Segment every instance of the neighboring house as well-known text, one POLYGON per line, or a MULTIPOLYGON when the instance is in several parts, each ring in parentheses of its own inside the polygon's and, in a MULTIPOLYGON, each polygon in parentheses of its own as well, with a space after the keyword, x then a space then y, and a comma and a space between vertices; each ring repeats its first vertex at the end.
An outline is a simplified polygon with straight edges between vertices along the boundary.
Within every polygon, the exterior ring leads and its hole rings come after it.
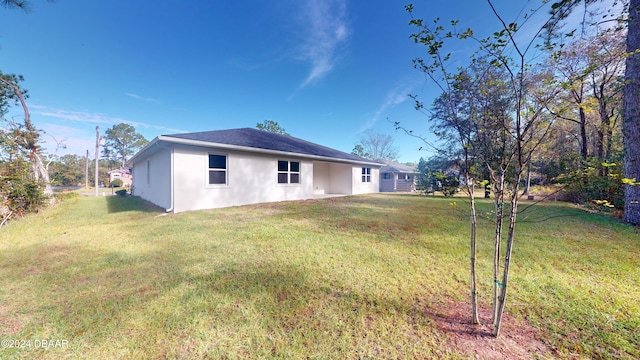
POLYGON ((128 187, 132 185, 132 174, 130 169, 126 168, 122 168, 120 169, 112 170, 107 173, 109 177, 109 182, 108 186, 110 186, 111 182, 112 182, 117 179, 121 179, 123 183, 122 187, 123 186, 124 186, 128 187))
POLYGON ((129 160, 133 168, 133 193, 171 212, 179 212, 276 201, 309 199, 334 194, 349 195, 379 192, 379 169, 383 164, 289 136, 249 128, 158 136, 154 139, 129 160))
POLYGON ((406 192, 415 191, 416 177, 419 172, 416 168, 390 161, 385 161, 386 164, 380 169, 380 192, 397 192, 395 191, 406 192))

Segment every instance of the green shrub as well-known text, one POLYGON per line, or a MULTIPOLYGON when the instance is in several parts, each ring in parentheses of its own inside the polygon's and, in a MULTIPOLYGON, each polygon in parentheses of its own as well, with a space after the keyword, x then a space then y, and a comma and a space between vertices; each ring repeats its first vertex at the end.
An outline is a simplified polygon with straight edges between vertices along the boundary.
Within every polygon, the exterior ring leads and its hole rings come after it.
POLYGON ((602 202, 609 204, 605 207, 614 207, 621 210, 624 206, 624 188, 622 171, 622 167, 614 163, 610 163, 602 162, 596 159, 590 159, 584 168, 558 177, 556 180, 565 186, 560 200, 581 204, 590 203, 598 204, 602 202))
POLYGON ((122 187, 123 185, 123 181, 120 179, 116 179, 112 181, 111 180, 110 187, 114 188, 117 187, 122 187))
POLYGON ((47 197, 45 196, 41 187, 38 183, 32 180, 26 180, 18 176, 7 176, 2 178, 2 182, 0 185, 0 194, 4 196, 5 200, 5 206, 16 214, 20 215, 25 213, 34 212, 43 206, 47 197))
POLYGON ((431 178, 431 182, 434 189, 441 191, 445 197, 454 196, 458 191, 460 184, 459 179, 455 176, 451 174, 447 174, 438 172, 434 172, 430 174, 431 178))

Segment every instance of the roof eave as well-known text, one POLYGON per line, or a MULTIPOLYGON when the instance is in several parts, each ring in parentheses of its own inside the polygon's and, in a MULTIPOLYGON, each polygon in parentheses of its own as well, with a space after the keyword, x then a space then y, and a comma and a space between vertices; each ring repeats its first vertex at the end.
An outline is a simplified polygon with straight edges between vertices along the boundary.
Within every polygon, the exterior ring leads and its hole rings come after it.
POLYGON ((146 152, 152 147, 159 141, 159 137, 155 137, 152 141, 149 142, 144 146, 126 162, 126 165, 132 167, 135 162, 136 159, 142 156, 142 154, 146 152))
MULTIPOLYGON (((172 143, 196 146, 221 148, 224 149, 260 153, 274 155, 299 157, 308 159, 317 160, 337 162, 374 166, 381 167, 385 165, 383 164, 369 161, 360 161, 356 160, 339 158, 290 152, 252 147, 227 144, 198 140, 186 139, 168 136, 159 136, 153 141, 164 141, 172 143)), ((130 161, 143 152, 146 147, 133 157, 130 161)))

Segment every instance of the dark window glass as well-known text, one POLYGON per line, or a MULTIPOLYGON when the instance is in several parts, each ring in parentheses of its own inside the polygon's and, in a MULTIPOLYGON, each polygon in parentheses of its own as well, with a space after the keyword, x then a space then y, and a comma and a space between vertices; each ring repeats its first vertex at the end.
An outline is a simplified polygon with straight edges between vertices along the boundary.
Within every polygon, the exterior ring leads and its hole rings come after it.
POLYGON ((362 173, 363 175, 366 174, 366 168, 363 167, 362 169, 362 173))
POLYGON ((383 178, 386 179, 391 179, 391 174, 389 173, 384 173, 383 178))
POLYGON ((288 161, 278 161, 278 171, 288 171, 288 161))
POLYGON ((210 154, 209 157, 209 168, 212 169, 226 169, 226 156, 224 155, 216 155, 210 154))
POLYGON ((209 170, 209 184, 226 184, 226 171, 209 170))
POLYGON ((287 184, 289 183, 294 184, 300 184, 300 162, 295 161, 291 161, 278 160, 278 184, 287 184))

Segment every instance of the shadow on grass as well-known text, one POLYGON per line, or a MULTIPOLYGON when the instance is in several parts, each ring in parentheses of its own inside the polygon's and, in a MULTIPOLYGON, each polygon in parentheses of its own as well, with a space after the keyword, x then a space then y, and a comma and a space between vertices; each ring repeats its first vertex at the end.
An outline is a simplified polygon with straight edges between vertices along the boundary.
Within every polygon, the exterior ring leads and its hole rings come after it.
POLYGON ((139 197, 135 196, 120 197, 118 196, 110 196, 106 198, 109 213, 128 212, 158 213, 162 213, 165 211, 163 209, 139 197))
MULTIPOLYGON (((306 267, 268 259, 247 258, 239 262, 216 252, 204 254, 174 247, 171 242, 157 241, 146 249, 108 247, 101 249, 81 244, 39 244, 15 252, 10 259, 2 259, 5 277, 15 279, 15 287, 22 289, 18 297, 0 294, 9 313, 27 315, 13 320, 0 321, 2 327, 14 329, 7 335, 24 338, 47 331, 69 340, 72 346, 57 353, 49 352, 50 358, 63 358, 71 352, 81 352, 88 357, 103 357, 117 343, 120 351, 133 348, 141 358, 219 357, 225 351, 233 357, 241 357, 242 353, 233 353, 242 344, 257 358, 290 355, 290 348, 294 347, 305 353, 323 354, 330 358, 341 358, 361 352, 365 354, 378 348, 408 347, 412 341, 429 340, 429 315, 415 308, 411 300, 405 302, 385 295, 368 292, 340 279, 336 274, 320 275, 306 267), (190 338, 200 337, 207 340, 200 347, 186 348, 178 335, 190 338), (370 344, 365 340, 373 337, 381 327, 396 334, 370 344), (414 334, 416 323, 426 327, 426 333, 414 334), (159 344, 156 339, 175 339, 159 344), (246 345, 247 338, 251 338, 251 345, 246 345)), ((4 353, 9 357, 19 354, 17 350, 4 353)))

